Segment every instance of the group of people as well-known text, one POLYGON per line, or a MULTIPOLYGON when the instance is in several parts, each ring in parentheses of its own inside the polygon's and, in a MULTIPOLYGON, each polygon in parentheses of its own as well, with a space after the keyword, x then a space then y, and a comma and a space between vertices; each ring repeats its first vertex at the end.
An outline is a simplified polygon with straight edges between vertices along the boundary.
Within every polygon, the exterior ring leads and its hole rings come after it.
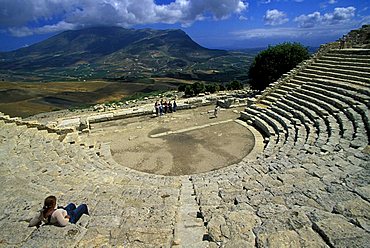
POLYGON ((176 100, 173 100, 172 104, 171 101, 163 101, 163 99, 159 100, 161 101, 156 101, 154 106, 155 108, 156 114, 157 116, 161 116, 164 114, 175 112, 176 112, 177 108, 177 105, 176 100))

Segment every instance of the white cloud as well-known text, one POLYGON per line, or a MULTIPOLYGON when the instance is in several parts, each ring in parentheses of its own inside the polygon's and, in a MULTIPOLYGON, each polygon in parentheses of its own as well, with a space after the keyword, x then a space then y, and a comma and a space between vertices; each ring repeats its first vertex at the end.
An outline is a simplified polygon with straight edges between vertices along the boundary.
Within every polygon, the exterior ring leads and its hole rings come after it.
POLYGON ((340 22, 344 22, 352 19, 355 15, 355 10, 357 10, 353 7, 349 7, 345 8, 335 8, 333 13, 329 13, 325 14, 323 20, 325 21, 323 22, 327 22, 330 24, 335 24, 340 22))
POLYGON ((248 3, 243 0, 177 0, 169 4, 161 5, 156 4, 154 0, 57 0, 0 0, 0 27, 6 28, 15 35, 29 35, 33 33, 42 33, 76 28, 89 26, 106 25, 128 27, 138 24, 161 23, 180 23, 183 25, 190 25, 194 22, 210 17, 216 20, 224 19, 233 14, 239 14, 248 8, 248 3), (50 24, 31 29, 27 28, 29 23, 34 23, 38 24, 45 23, 46 19, 50 24))
POLYGON ((248 17, 241 15, 239 17, 240 22, 241 21, 247 21, 248 19, 248 17))
POLYGON ((285 2, 289 1, 300 2, 304 2, 304 0, 259 0, 258 3, 261 4, 268 4, 274 2, 279 2, 283 1, 285 2))
POLYGON ((252 39, 267 38, 288 37, 290 38, 295 37, 299 37, 302 33, 302 29, 294 28, 261 28, 259 29, 252 29, 234 32, 232 34, 239 39, 243 40, 252 39))
POLYGON ((329 2, 329 4, 333 4, 337 3, 337 0, 329 0, 328 4, 329 2))
POLYGON ((298 26, 302 28, 309 28, 314 27, 318 25, 332 25, 340 23, 344 23, 350 21, 355 15, 355 11, 357 10, 353 7, 349 7, 345 8, 335 8, 333 13, 326 13, 322 16, 320 12, 316 12, 306 15, 301 15, 295 18, 293 21, 298 22, 298 26))
POLYGON ((322 18, 320 12, 316 12, 306 15, 301 15, 295 18, 294 21, 298 22, 299 27, 306 28, 314 27, 316 24, 320 23, 320 22, 322 18))
POLYGON ((243 30, 231 33, 232 36, 240 40, 266 39, 274 38, 295 39, 299 40, 305 39, 309 40, 317 38, 328 37, 328 36, 339 37, 353 29, 353 22, 349 25, 338 25, 333 28, 333 26, 322 26, 314 28, 306 28, 304 29, 296 27, 287 27, 267 28, 255 29, 243 30))
POLYGON ((272 9, 274 10, 267 10, 265 16, 264 15, 264 20, 266 25, 272 25, 272 26, 284 24, 284 23, 288 22, 289 19, 288 19, 286 14, 283 12, 276 9, 272 9))

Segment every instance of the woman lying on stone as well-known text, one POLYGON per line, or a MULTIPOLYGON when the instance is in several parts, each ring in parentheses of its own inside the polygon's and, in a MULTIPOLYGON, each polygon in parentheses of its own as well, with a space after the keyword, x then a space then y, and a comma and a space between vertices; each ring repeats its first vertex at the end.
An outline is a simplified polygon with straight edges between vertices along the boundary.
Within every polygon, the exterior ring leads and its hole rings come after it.
POLYGON ((82 204, 76 208, 76 205, 72 203, 68 204, 66 208, 60 207, 56 208, 56 196, 48 196, 44 201, 44 206, 30 222, 29 227, 35 226, 39 227, 43 222, 47 224, 51 224, 63 227, 67 225, 68 222, 75 224, 80 218, 84 214, 89 215, 87 206, 86 204, 82 204))

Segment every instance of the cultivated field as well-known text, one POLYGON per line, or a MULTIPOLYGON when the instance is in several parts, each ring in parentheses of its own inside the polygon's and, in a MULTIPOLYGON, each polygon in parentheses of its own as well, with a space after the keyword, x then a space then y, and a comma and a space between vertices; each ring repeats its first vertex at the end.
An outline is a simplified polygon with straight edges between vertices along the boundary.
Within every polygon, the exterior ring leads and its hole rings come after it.
POLYGON ((0 111, 13 116, 26 117, 40 113, 72 108, 85 107, 93 104, 119 100, 137 93, 146 93, 172 89, 177 87, 171 82, 169 83, 164 80, 155 83, 139 82, 132 83, 128 82, 109 82, 108 81, 95 81, 80 82, 72 81, 50 82, 43 83, 41 82, 0 82, 0 111))

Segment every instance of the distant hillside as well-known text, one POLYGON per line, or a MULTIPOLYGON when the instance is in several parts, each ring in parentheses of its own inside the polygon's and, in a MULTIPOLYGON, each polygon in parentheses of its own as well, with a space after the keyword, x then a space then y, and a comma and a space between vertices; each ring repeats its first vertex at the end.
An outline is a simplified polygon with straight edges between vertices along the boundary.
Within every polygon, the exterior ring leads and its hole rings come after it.
POLYGON ((146 74, 151 75, 160 74, 165 76, 168 71, 174 76, 174 72, 191 73, 195 70, 215 70, 220 71, 234 67, 240 69, 240 62, 246 63, 242 53, 233 53, 222 50, 208 49, 201 46, 195 42, 182 30, 159 30, 145 29, 139 30, 116 27, 97 27, 79 30, 65 31, 46 40, 36 44, 10 52, 0 53, 0 72, 2 77, 12 77, 21 79, 48 80, 59 78, 68 80, 81 79, 110 78, 117 78, 128 77, 146 74))
POLYGON ((205 49, 196 43, 184 32, 180 30, 163 30, 165 31, 147 29, 139 30, 127 29, 116 27, 100 27, 80 30, 66 31, 34 45, 14 51, 0 54, 4 62, 0 66, 4 69, 40 68, 52 67, 69 66, 81 61, 91 63, 101 61, 112 60, 112 58, 121 59, 134 56, 147 55, 152 55, 152 57, 159 53, 164 56, 173 57, 180 57, 183 59, 189 59, 208 58, 214 56, 225 54, 225 51, 205 49))

